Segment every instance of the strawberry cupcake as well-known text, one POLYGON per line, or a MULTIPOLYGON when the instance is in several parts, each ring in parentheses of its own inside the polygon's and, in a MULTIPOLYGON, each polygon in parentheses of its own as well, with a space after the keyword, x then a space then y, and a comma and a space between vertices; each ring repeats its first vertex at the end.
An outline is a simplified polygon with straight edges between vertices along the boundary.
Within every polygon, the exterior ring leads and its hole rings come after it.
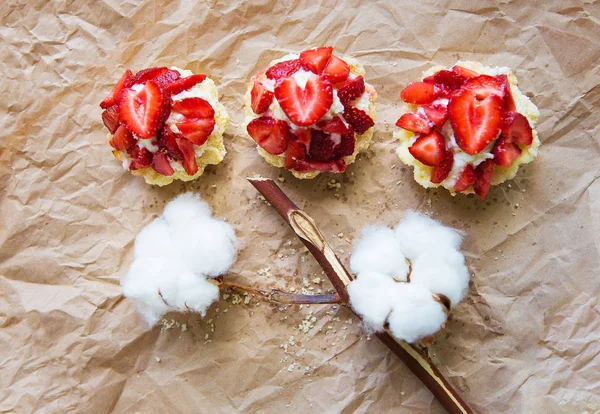
POLYGON ((354 162, 358 153, 369 146, 373 133, 376 92, 364 79, 365 70, 355 59, 335 57, 332 47, 324 47, 291 54, 272 62, 266 70, 259 72, 251 79, 245 99, 247 132, 256 143, 259 153, 269 164, 287 169, 297 178, 310 179, 322 172, 343 173, 348 165, 354 162))
POLYGON ((177 68, 156 67, 142 70, 135 74, 127 69, 112 91, 99 105, 103 108, 102 119, 109 132, 108 139, 114 156, 121 161, 125 169, 143 177, 148 184, 163 186, 171 183, 175 180, 189 181, 200 177, 207 165, 221 163, 226 153, 223 143, 223 133, 229 121, 228 113, 218 99, 218 91, 213 81, 202 74, 194 74, 190 71, 177 68))
POLYGON ((450 69, 438 66, 425 72, 423 81, 410 84, 400 92, 402 100, 409 104, 409 110, 400 117, 396 124, 399 128, 394 134, 400 143, 397 153, 402 162, 414 167, 414 179, 425 188, 442 186, 452 193, 475 193, 483 200, 492 184, 496 185, 513 178, 516 174, 520 165, 531 162, 537 156, 540 142, 534 127, 539 115, 538 108, 517 88, 517 79, 508 67, 487 67, 477 62, 459 62, 450 69))

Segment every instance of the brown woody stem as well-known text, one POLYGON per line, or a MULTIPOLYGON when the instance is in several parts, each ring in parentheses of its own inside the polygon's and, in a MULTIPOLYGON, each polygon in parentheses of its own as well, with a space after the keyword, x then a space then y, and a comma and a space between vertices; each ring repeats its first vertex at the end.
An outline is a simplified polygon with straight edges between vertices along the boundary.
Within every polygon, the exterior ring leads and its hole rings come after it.
MULTIPOLYGON (((264 178, 248 178, 249 182, 253 185, 292 228, 321 266, 330 280, 341 299, 343 304, 347 305, 349 301, 347 286, 352 281, 352 277, 331 248, 311 217, 297 207, 283 192, 273 180, 264 178)), ((451 413, 473 413, 473 412, 434 365, 427 352, 413 345, 397 340, 386 331, 377 334, 378 338, 395 354, 399 357, 416 376, 420 379, 447 410, 451 413)))
POLYGON ((231 282, 220 280, 219 283, 219 288, 229 288, 234 290, 251 294, 263 297, 270 301, 281 304, 337 304, 341 302, 338 293, 318 295, 297 294, 286 292, 278 289, 264 290, 253 288, 243 285, 231 282))

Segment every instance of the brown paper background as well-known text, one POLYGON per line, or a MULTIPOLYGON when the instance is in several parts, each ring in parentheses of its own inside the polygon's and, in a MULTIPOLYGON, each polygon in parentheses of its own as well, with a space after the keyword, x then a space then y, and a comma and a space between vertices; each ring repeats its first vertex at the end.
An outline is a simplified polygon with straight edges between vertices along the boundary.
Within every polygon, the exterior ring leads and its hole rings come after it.
POLYGON ((135 234, 161 211, 165 203, 186 189, 200 193, 219 215, 235 225, 241 248, 234 279, 257 286, 301 287, 303 276, 312 279, 321 272, 273 210, 261 200, 243 177, 256 173, 285 178, 282 188, 315 219, 346 264, 351 250, 349 242, 366 223, 395 224, 410 207, 466 231, 465 252, 475 273, 467 299, 457 307, 447 328, 438 335, 432 352, 443 373, 477 412, 588 413, 600 411, 600 275, 600 140, 600 3, 587 1, 384 1, 370 2, 236 1, 6 1, 0 6, 0 125, 3 131, 0 151, 0 412, 351 412, 440 413, 444 409, 401 362, 376 340, 367 340, 348 311, 325 306, 311 307, 319 321, 307 335, 295 329, 309 310, 295 307, 282 311, 267 303, 234 306, 228 301, 212 307, 215 333, 196 315, 172 315, 190 329, 148 329, 122 294, 118 283, 130 264, 135 234), (538 130, 543 143, 537 160, 520 171, 516 179, 491 190, 486 201, 420 188, 395 156, 391 127, 400 114, 399 90, 432 64, 452 64, 460 58, 513 67, 523 89, 541 109, 538 130), (379 94, 376 133, 372 147, 341 178, 339 194, 327 187, 328 175, 304 183, 265 164, 244 136, 242 98, 247 80, 271 60, 287 53, 328 44, 361 60, 379 94), (137 70, 154 65, 174 65, 213 76, 233 120, 226 134, 227 159, 192 184, 155 188, 124 172, 107 147, 98 104, 126 68, 137 70), (281 349, 293 334, 298 344, 281 349), (271 277, 256 273, 269 264, 271 277))

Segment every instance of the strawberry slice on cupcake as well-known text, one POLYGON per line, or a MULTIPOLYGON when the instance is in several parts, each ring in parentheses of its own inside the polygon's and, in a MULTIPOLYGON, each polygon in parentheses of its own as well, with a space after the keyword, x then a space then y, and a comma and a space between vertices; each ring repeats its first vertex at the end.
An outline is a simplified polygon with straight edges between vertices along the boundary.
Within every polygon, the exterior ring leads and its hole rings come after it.
POLYGON ((534 127, 539 115, 537 107, 519 90, 516 78, 509 68, 503 67, 490 68, 476 62, 459 62, 451 68, 435 67, 424 73, 423 80, 408 84, 399 95, 409 108, 399 117, 394 134, 400 143, 397 153, 403 163, 413 166, 415 180, 425 188, 442 186, 452 193, 474 193, 484 200, 492 184, 496 185, 514 177, 520 165, 531 162, 537 155, 540 142, 534 127))
POLYGON ((201 176, 207 164, 219 164, 226 152, 223 143, 223 133, 229 121, 228 113, 218 99, 218 93, 214 82, 204 74, 197 74, 177 68, 153 67, 134 73, 127 69, 108 96, 101 102, 102 120, 109 132, 108 141, 114 156, 122 162, 124 168, 144 178, 147 183, 162 186, 177 180, 188 181, 201 176))
POLYGON ((363 68, 355 59, 337 56, 332 47, 328 46, 303 51, 299 54, 291 54, 272 62, 267 69, 259 72, 251 79, 246 96, 246 122, 248 134, 256 144, 260 155, 271 165, 288 169, 297 178, 313 178, 322 172, 342 173, 354 161, 358 153, 368 147, 373 134, 376 94, 374 88, 365 81, 363 68))

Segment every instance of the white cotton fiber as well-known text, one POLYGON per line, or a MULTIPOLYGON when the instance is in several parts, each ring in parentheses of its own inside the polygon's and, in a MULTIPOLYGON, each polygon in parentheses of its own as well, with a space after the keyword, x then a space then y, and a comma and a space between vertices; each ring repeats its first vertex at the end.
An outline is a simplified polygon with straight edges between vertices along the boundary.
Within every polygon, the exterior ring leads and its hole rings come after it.
POLYGON ((439 302, 435 301, 429 290, 423 287, 409 283, 405 283, 397 285, 396 296, 397 301, 389 318, 388 319, 389 329, 394 336, 410 343, 420 340, 424 337, 432 335, 439 330, 446 319, 446 315, 443 307, 439 302))
POLYGON ((399 339, 413 342, 435 333, 444 323, 446 319, 445 307, 434 298, 433 294, 443 294, 449 298, 452 306, 456 306, 463 298, 468 288, 469 274, 463 255, 459 250, 462 240, 461 232, 445 227, 438 222, 424 215, 410 211, 394 230, 379 226, 368 226, 363 230, 361 238, 356 241, 351 260, 351 269, 358 277, 349 285, 350 305, 362 317, 366 327, 376 331, 382 331, 387 321, 391 333, 399 339), (404 258, 410 259, 410 268, 404 258))
POLYGON ((445 252, 442 256, 433 252, 426 252, 420 255, 412 264, 412 270, 410 278, 412 284, 418 284, 428 288, 431 292, 442 294, 448 297, 451 301, 453 307, 462 300, 468 288, 469 280, 469 272, 464 260, 463 255, 455 250, 445 252))
POLYGON ((218 287, 206 279, 224 273, 233 263, 236 256, 236 240, 233 228, 223 221, 213 218, 209 206, 197 196, 191 193, 185 193, 167 204, 162 215, 145 227, 137 236, 134 247, 134 260, 127 274, 121 283, 125 296, 134 300, 139 311, 150 325, 155 324, 168 311, 193 311, 204 315, 209 306, 218 299, 219 293, 218 287))
POLYGON ((444 250, 450 248, 457 250, 459 249, 462 241, 462 236, 457 230, 450 228, 444 226, 438 222, 422 214, 411 211, 408 211, 404 218, 395 229, 396 235, 401 247, 403 254, 412 261, 416 259, 418 255, 426 251, 440 249, 444 250))
POLYGON ((370 271, 383 273, 389 275, 397 281, 406 281, 409 269, 408 264, 404 256, 400 245, 395 235, 394 231, 386 227, 378 226, 367 226, 363 230, 360 238, 354 244, 354 252, 351 257, 350 266, 352 271, 357 274, 363 272, 370 271))

